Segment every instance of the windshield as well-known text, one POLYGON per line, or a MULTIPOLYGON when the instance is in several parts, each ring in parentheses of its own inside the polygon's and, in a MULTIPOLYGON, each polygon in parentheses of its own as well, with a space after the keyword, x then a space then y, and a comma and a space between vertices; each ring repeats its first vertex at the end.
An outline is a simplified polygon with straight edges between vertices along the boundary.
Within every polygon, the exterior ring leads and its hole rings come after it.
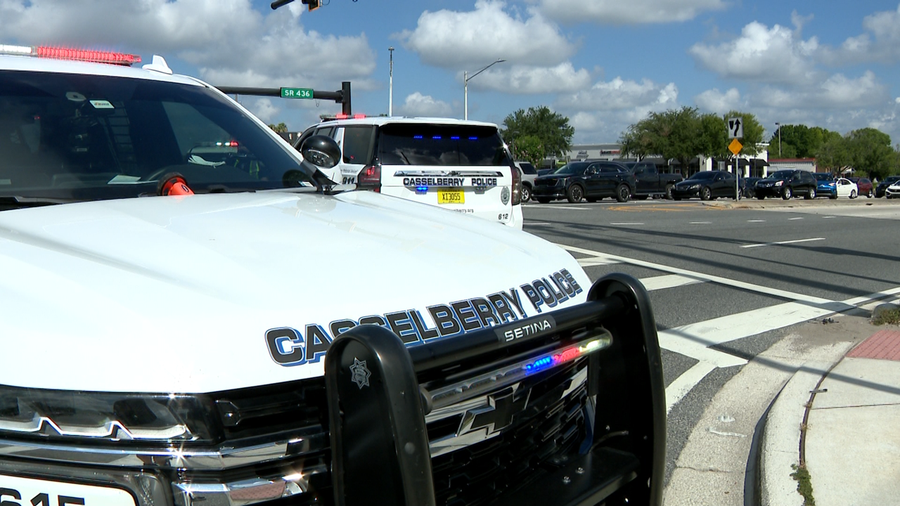
POLYGON ((794 172, 793 170, 782 170, 771 173, 767 178, 770 179, 785 179, 789 178, 793 176, 794 172))
POLYGON ((710 180, 715 178, 720 172, 714 171, 700 171, 690 176, 687 180, 710 180))
POLYGON ((0 71, 0 197, 20 197, 74 200, 92 200, 130 197, 155 193, 158 180, 168 173, 181 173, 194 192, 279 188, 299 185, 306 181, 299 169, 299 161, 243 112, 221 96, 202 87, 139 79, 39 72, 0 71))
POLYGON ((817 181, 830 181, 834 180, 834 178, 831 174, 825 173, 817 173, 813 175, 817 181))
POLYGON ((588 164, 587 162, 577 162, 564 165, 551 174, 558 175, 571 175, 581 173, 588 164))

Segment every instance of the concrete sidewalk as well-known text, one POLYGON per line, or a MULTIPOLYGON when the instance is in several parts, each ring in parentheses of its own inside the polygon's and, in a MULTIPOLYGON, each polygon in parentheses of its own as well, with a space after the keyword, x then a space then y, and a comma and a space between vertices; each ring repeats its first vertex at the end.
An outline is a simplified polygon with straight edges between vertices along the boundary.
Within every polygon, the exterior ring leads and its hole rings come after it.
POLYGON ((760 451, 760 500, 764 506, 802 506, 805 498, 798 492, 798 482, 793 475, 801 467, 808 471, 809 493, 817 506, 839 506, 900 504, 900 330, 895 326, 887 326, 868 336, 859 336, 863 341, 854 346, 836 350, 830 364, 825 363, 799 369, 787 383, 769 410, 760 451))

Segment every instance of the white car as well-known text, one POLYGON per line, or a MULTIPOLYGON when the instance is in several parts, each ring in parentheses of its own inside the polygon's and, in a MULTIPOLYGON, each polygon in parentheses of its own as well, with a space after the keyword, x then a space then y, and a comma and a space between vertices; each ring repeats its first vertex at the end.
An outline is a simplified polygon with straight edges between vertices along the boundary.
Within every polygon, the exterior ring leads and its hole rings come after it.
POLYGON ((340 183, 475 216, 519 229, 523 226, 521 203, 522 175, 516 168, 496 124, 445 118, 355 117, 329 120, 309 127, 294 144, 297 148, 310 135, 325 135, 336 140, 342 151, 342 158, 330 177, 340 183))
MULTIPOLYGON (((546 468, 561 463, 590 470, 582 480, 572 471, 571 496, 660 504, 665 463, 665 387, 649 296, 637 279, 615 273, 593 283, 574 257, 560 247, 517 229, 368 191, 343 191, 320 171, 336 165, 342 153, 331 137, 310 136, 298 151, 227 95, 200 80, 174 74, 161 57, 138 69, 133 55, 0 45, 0 439, 0 505, 121 506, 270 506, 274 504, 398 504, 397 490, 417 492, 416 504, 437 504, 435 497, 493 502, 507 491, 529 497, 561 480, 546 468), (478 468, 477 487, 455 479, 478 468), (496 466, 513 454, 517 461, 496 466)), ((497 179, 497 186, 483 185, 492 195, 511 191, 509 175, 427 176, 497 179)))
POLYGON ((892 184, 885 189, 885 198, 900 198, 900 180, 892 184))
POLYGON ((835 183, 836 185, 837 197, 847 197, 851 199, 854 199, 858 197, 858 184, 846 178, 838 178, 835 183))

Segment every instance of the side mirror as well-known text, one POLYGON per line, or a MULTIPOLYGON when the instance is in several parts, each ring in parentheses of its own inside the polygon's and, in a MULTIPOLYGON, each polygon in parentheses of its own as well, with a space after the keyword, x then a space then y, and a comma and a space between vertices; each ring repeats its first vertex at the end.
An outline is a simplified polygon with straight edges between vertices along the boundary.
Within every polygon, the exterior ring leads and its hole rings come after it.
POLYGON ((318 167, 325 168, 332 168, 337 165, 341 158, 341 151, 336 141, 330 137, 322 135, 315 135, 306 139, 300 147, 301 156, 307 161, 318 167))

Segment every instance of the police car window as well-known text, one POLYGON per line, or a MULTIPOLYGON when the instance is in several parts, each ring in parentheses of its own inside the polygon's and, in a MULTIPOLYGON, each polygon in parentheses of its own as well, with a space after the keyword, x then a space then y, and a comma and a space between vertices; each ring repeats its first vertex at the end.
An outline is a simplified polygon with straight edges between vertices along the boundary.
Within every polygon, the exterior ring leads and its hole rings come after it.
POLYGON ((83 199, 118 198, 145 194, 155 188, 157 180, 169 171, 182 173, 195 192, 296 186, 299 162, 262 127, 220 95, 203 87, 138 79, 44 72, 0 71, 0 195, 20 195, 83 199))
POLYGON ((343 144, 342 146, 344 163, 363 164, 368 163, 370 158, 372 139, 372 126, 348 126, 344 128, 343 144))
POLYGON ((496 128, 485 126, 417 124, 388 124, 381 127, 379 138, 378 155, 383 164, 435 166, 509 166, 511 161, 496 128))

